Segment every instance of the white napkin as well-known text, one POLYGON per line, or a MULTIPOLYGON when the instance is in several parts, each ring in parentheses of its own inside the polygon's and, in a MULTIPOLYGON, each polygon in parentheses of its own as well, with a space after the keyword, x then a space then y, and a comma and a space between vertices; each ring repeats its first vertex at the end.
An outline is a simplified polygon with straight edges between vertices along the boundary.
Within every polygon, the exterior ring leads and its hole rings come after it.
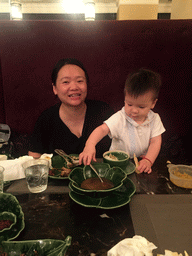
POLYGON ((136 235, 132 238, 127 238, 121 241, 113 247, 108 251, 107 256, 152 256, 152 250, 156 249, 157 248, 154 244, 150 242, 145 238, 141 236, 136 235))
MULTIPOLYGON (((9 160, 0 161, 0 166, 3 166, 5 170, 4 171, 4 181, 8 181, 20 179, 25 178, 24 170, 22 166, 23 163, 29 160, 34 158, 31 156, 26 155, 18 158, 17 159, 9 160)), ((40 158, 40 159, 44 159, 49 160, 49 165, 51 165, 51 160, 52 154, 43 154, 40 158)))

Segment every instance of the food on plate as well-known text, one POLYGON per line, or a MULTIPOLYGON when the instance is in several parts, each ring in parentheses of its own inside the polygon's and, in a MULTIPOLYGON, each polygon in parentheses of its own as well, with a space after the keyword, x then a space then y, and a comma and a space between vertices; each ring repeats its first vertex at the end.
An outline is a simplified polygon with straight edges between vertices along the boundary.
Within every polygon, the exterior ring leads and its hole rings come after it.
POLYGON ((103 182, 102 183, 98 177, 91 177, 93 178, 89 178, 85 180, 81 183, 81 188, 91 190, 102 190, 109 189, 114 187, 114 185, 111 181, 107 179, 102 177, 103 182))
POLYGON ((9 228, 13 222, 14 221, 8 220, 0 220, 0 231, 6 228, 9 228))
POLYGON ((181 173, 178 169, 179 168, 175 168, 175 171, 173 172, 175 176, 179 177, 180 178, 187 179, 191 179, 192 181, 192 176, 188 174, 185 172, 181 173))
POLYGON ((74 160, 79 160, 79 156, 71 155, 70 157, 74 160))
MULTIPOLYGON (((173 252, 169 250, 165 250, 165 254, 164 255, 162 254, 157 254, 157 256, 183 256, 183 254, 181 253, 173 252)), ((189 256, 187 252, 185 250, 184 252, 184 256, 189 256)))
POLYGON ((109 155, 105 155, 105 158, 109 160, 118 161, 119 159, 114 155, 110 153, 109 155))
POLYGON ((51 158, 51 163, 52 167, 49 171, 49 176, 64 177, 68 177, 68 176, 72 169, 73 165, 74 164, 69 165, 69 162, 66 162, 64 158, 58 155, 56 155, 51 158))
POLYGON ((68 177, 68 176, 71 171, 72 170, 64 167, 60 168, 62 169, 53 168, 49 170, 49 175, 51 176, 64 177, 68 177))

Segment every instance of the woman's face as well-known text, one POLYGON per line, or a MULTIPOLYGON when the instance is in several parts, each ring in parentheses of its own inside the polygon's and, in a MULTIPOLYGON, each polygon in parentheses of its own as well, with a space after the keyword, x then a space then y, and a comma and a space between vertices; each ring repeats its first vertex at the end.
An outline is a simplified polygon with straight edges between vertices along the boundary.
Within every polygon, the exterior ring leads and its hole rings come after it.
POLYGON ((67 64, 60 69, 58 73, 56 83, 53 87, 53 91, 55 95, 57 95, 63 104, 73 106, 78 106, 85 101, 85 99, 87 95, 87 83, 85 75, 85 72, 79 67, 75 65, 69 64, 67 64))

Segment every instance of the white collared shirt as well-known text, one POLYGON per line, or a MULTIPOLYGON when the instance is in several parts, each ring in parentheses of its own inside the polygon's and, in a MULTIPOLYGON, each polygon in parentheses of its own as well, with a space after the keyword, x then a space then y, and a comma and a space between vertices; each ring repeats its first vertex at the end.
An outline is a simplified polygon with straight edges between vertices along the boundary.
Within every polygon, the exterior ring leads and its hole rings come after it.
POLYGON ((108 135, 112 138, 112 142, 110 150, 120 150, 128 152, 131 158, 133 158, 133 154, 135 153, 137 157, 141 156, 146 154, 149 146, 150 139, 159 135, 163 133, 165 129, 161 121, 159 114, 154 113, 151 109, 146 119, 142 124, 138 124, 125 113, 124 106, 122 109, 113 115, 108 119, 104 121, 110 130, 110 134, 108 135))

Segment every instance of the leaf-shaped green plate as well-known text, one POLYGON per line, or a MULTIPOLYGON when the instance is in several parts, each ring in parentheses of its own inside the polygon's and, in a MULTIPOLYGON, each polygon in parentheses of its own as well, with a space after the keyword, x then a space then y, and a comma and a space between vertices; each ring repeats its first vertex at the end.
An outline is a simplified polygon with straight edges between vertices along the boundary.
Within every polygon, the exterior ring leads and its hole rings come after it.
POLYGON ((95 163, 93 165, 101 178, 105 178, 109 180, 113 183, 114 187, 109 189, 101 190, 89 190, 81 188, 81 183, 88 178, 97 177, 97 176, 90 166, 84 166, 84 168, 78 167, 74 168, 70 173, 68 177, 69 177, 70 181, 72 181, 75 188, 81 192, 89 194, 94 192, 95 193, 99 193, 99 194, 103 193, 107 193, 117 189, 119 187, 123 185, 123 181, 125 180, 127 176, 125 173, 122 169, 118 167, 114 167, 110 168, 109 164, 103 163, 95 163))
POLYGON ((96 198, 77 193, 71 189, 73 189, 70 182, 69 186, 71 190, 69 194, 70 198, 78 204, 83 205, 81 206, 89 207, 107 209, 111 209, 118 208, 125 205, 130 202, 131 198, 134 194, 136 190, 134 183, 129 179, 128 178, 123 182, 123 186, 122 186, 118 189, 109 193, 106 197, 100 198, 96 198))
POLYGON ((6 230, 0 233, 0 241, 12 240, 16 238, 24 228, 25 226, 24 219, 24 215, 21 207, 16 197, 11 194, 7 193, 0 193, 0 212, 5 212, 3 211, 10 212, 16 215, 17 219, 16 223, 8 230, 6 230))
POLYGON ((37 251, 38 255, 45 256, 62 256, 66 253, 68 248, 71 244, 71 236, 67 236, 65 240, 64 241, 60 240, 49 239, 37 240, 16 241, 7 241, 2 243, 4 253, 5 252, 9 254, 7 255, 14 255, 19 256, 23 253, 28 253, 27 255, 33 255, 29 253, 32 252, 35 250, 37 251))

